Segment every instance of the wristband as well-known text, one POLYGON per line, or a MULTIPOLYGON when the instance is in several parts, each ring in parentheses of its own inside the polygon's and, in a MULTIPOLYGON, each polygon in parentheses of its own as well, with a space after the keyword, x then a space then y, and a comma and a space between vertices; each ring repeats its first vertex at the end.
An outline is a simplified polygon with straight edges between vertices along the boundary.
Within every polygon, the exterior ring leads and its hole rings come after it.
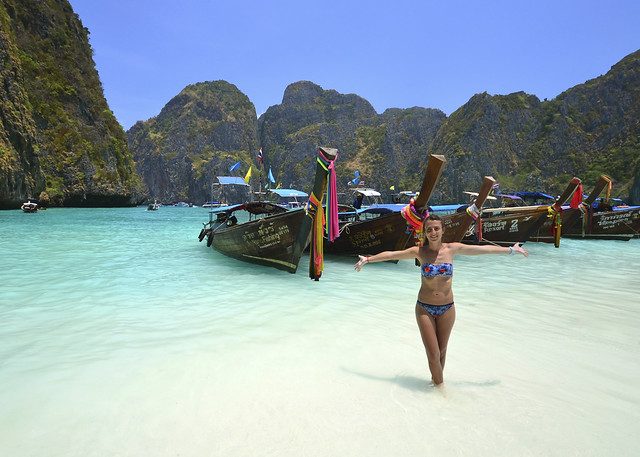
POLYGON ((510 246, 509 249, 510 247, 510 255, 514 253, 514 251, 513 247, 510 246))

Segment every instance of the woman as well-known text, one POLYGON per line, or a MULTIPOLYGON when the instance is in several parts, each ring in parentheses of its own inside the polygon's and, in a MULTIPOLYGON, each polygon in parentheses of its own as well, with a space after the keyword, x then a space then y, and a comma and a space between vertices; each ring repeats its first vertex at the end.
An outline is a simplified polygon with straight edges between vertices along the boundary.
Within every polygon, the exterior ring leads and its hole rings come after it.
POLYGON ((457 255, 504 254, 521 253, 527 258, 530 254, 517 243, 511 247, 484 245, 468 245, 460 243, 442 243, 444 227, 439 215, 429 215, 424 222, 423 231, 424 235, 423 246, 414 246, 402 251, 387 251, 371 256, 359 256, 360 260, 355 266, 355 271, 360 271, 364 264, 383 261, 409 259, 419 259, 421 266, 421 285, 415 309, 416 317, 423 343, 425 347, 433 383, 439 387, 443 382, 443 372, 448 341, 455 319, 454 299, 452 290, 453 258, 457 255))

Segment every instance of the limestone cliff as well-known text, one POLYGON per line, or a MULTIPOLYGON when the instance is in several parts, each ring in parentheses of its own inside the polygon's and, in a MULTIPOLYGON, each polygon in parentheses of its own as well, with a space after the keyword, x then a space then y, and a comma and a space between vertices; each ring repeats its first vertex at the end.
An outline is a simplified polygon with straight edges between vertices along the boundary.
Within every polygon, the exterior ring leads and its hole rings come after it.
POLYGON ((196 83, 185 88, 164 107, 157 117, 136 123, 127 133, 128 142, 136 160, 138 171, 148 188, 149 198, 165 202, 189 201, 199 204, 212 198, 212 186, 216 177, 229 175, 229 168, 239 161, 243 164, 236 176, 242 175, 248 171, 249 164, 256 162, 258 147, 256 112, 253 103, 233 85, 223 81, 196 83))
POLYGON ((0 208, 16 208, 27 197, 39 198, 41 204, 60 206, 119 206, 136 204, 141 198, 141 188, 126 141, 124 132, 107 105, 88 41, 88 33, 66 0, 1 0, 0 5, 0 131, 0 208))

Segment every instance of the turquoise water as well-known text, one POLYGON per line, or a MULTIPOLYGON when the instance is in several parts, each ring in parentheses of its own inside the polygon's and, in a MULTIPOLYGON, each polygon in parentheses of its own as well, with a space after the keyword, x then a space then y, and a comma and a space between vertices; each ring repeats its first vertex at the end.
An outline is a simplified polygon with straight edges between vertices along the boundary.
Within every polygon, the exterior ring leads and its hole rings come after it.
POLYGON ((196 240, 207 209, 163 207, 153 213, 141 208, 115 209, 51 209, 28 215, 18 211, 0 211, 0 456, 186 456, 485 455, 498 456, 635 455, 640 444, 637 426, 640 420, 640 318, 638 313, 640 286, 640 242, 562 240, 562 248, 528 242, 531 257, 511 256, 458 257, 455 264, 456 322, 450 344, 443 391, 430 387, 426 360, 412 312, 420 277, 412 262, 367 265, 360 274, 353 271, 354 259, 326 259, 323 278, 317 283, 306 278, 307 256, 296 275, 228 259, 196 240))

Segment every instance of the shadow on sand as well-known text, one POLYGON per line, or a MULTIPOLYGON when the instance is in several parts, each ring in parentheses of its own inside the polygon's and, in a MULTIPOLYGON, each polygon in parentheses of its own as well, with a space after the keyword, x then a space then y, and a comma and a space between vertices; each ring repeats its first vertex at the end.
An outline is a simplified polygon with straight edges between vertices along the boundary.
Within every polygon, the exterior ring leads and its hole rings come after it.
MULTIPOLYGON (((342 371, 367 379, 384 382, 392 383, 409 390, 426 392, 438 389, 430 380, 413 376, 399 375, 392 377, 387 377, 377 376, 365 373, 359 372, 343 367, 342 371)), ((479 382, 475 381, 446 381, 444 385, 460 387, 486 387, 495 386, 500 384, 500 380, 488 380, 479 382)))

